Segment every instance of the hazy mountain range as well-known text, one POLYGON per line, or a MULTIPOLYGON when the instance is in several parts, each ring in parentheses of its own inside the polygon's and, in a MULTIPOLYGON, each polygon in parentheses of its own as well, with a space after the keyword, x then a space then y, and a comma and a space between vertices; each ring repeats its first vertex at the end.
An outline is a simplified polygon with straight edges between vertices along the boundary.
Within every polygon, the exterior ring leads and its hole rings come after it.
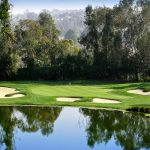
MULTIPOLYGON (((80 35, 84 30, 85 26, 84 25, 84 17, 85 13, 84 10, 52 10, 54 11, 49 11, 50 15, 51 14, 55 21, 55 23, 57 27, 61 32, 61 36, 63 37, 66 33, 67 31, 71 29, 72 30, 76 33, 77 36, 81 36, 80 35)), ((12 15, 12 25, 14 26, 20 21, 18 20, 24 19, 28 19, 37 20, 38 18, 38 14, 33 12, 31 12, 27 10, 28 11, 26 11, 22 14, 20 14, 12 15)))

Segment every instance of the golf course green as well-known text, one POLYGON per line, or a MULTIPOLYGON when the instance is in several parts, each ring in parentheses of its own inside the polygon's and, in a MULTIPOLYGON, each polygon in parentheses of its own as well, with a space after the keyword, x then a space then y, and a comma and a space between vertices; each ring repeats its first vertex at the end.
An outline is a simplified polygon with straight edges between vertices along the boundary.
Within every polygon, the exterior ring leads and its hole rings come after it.
POLYGON ((147 82, 143 83, 113 83, 109 82, 91 81, 59 81, 55 82, 29 81, 19 81, 15 82, 0 82, 0 87, 4 87, 15 88, 15 89, 21 91, 19 92, 25 95, 24 97, 16 98, 0 98, 0 105, 14 105, 12 106, 19 105, 29 105, 52 106, 65 106, 86 107, 107 108, 116 109, 120 109, 125 110, 131 108, 145 108, 150 109, 150 96, 148 95, 142 95, 138 94, 128 93, 129 90, 135 90, 140 89, 146 92, 150 91, 150 83, 147 82), (92 100, 95 98, 107 99, 119 101, 120 103, 113 104, 107 103, 94 103, 92 100), (55 100, 59 97, 74 98, 80 98, 81 100, 74 102, 62 102, 55 100))

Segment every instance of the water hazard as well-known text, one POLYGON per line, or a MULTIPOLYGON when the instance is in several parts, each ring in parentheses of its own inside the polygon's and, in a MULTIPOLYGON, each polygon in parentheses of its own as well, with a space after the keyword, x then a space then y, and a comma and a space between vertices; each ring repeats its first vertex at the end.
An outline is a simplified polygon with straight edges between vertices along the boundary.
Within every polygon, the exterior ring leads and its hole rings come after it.
POLYGON ((127 113, 116 111, 96 110, 90 109, 66 108, 44 107, 0 107, 0 150, 51 150, 49 149, 56 150, 116 150, 150 150, 150 118, 144 116, 139 114, 131 113, 127 113))

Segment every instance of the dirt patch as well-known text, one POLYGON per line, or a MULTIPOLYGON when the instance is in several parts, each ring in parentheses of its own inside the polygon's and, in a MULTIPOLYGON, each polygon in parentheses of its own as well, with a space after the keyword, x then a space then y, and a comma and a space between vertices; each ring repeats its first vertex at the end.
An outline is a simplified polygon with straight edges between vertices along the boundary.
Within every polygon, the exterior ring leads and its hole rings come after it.
POLYGON ((16 90, 16 89, 4 87, 0 87, 0 98, 15 98, 22 97, 25 95, 18 93, 21 92, 16 90), (12 96, 7 96, 7 95, 11 95, 12 96))
POLYGON ((65 98, 61 97, 63 98, 57 98, 56 100, 60 102, 71 102, 80 101, 82 99, 80 98, 65 98))
POLYGON ((107 99, 98 98, 94 98, 93 101, 95 103, 104 103, 113 104, 122 103, 120 102, 115 100, 107 99))
POLYGON ((139 89, 135 90, 130 90, 126 92, 133 94, 146 95, 144 96, 150 95, 150 92, 145 92, 142 90, 139 89))

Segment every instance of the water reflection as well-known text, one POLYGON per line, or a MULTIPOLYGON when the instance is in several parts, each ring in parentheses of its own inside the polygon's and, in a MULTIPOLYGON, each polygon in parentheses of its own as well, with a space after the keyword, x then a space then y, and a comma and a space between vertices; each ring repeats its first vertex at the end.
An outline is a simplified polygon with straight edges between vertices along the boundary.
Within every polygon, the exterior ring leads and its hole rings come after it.
POLYGON ((13 150, 15 141, 14 138, 14 131, 16 127, 20 129, 21 129, 22 132, 29 132, 27 133, 34 132, 38 132, 36 131, 40 130, 43 136, 48 135, 52 133, 53 131, 54 123, 55 121, 58 117, 62 109, 63 108, 44 108, 26 107, 0 107, 0 145, 2 145, 4 144, 6 148, 6 150, 13 150))
POLYGON ((20 150, 33 149, 39 150, 43 149, 45 150, 49 149, 58 150, 58 149, 65 150, 75 150, 79 149, 84 150, 91 150, 106 149, 117 150, 115 149, 133 150, 150 149, 150 118, 146 118, 145 116, 138 114, 118 112, 117 111, 95 110, 86 109, 68 108, 61 109, 63 108, 33 107, 0 107, 0 149, 5 150, 12 150, 16 149, 20 150), (18 142, 17 136, 22 140, 18 142), (83 120, 86 120, 84 125, 83 120), (31 141, 33 143, 30 145, 31 141))
POLYGON ((80 109, 80 112, 84 114, 84 116, 89 117, 88 122, 86 128, 88 145, 93 148, 95 144, 105 143, 106 144, 113 138, 115 139, 116 145, 120 145, 124 150, 140 150, 141 148, 150 149, 150 118, 145 118, 147 117, 138 114, 128 113, 119 112, 113 111, 98 110, 80 109))

